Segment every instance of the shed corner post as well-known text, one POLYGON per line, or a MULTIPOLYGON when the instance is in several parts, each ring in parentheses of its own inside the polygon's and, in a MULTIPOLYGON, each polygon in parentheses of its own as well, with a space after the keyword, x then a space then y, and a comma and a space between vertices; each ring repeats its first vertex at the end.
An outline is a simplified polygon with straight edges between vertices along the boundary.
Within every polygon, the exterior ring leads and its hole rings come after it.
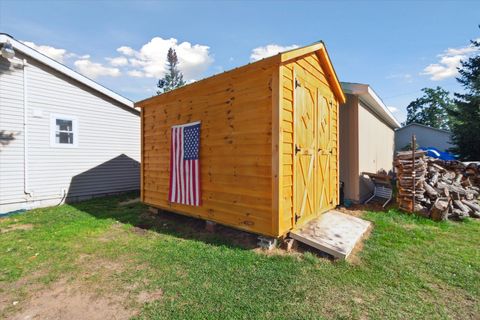
POLYGON ((282 162, 281 164, 282 146, 281 107, 282 95, 282 91, 281 87, 282 83, 282 66, 279 62, 274 68, 272 76, 272 230, 275 235, 280 236, 280 216, 283 211, 282 197, 281 193, 282 177, 282 162))
POLYGON ((140 106, 140 134, 141 138, 140 145, 140 196, 141 202, 145 202, 144 187, 144 108, 140 106))

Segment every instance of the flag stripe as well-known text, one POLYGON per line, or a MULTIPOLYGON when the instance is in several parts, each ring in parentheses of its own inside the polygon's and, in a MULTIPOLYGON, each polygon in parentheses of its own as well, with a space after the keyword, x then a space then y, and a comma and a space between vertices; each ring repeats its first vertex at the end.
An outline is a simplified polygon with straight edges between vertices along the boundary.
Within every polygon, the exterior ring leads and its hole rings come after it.
POLYGON ((174 155, 173 148, 174 150, 173 144, 174 146, 173 139, 173 133, 175 129, 173 127, 172 129, 172 137, 171 141, 170 158, 170 175, 169 194, 169 201, 173 201, 173 195, 175 191, 176 190, 172 187, 174 182, 174 174, 172 168, 173 170, 173 153, 174 155))
POLYGON ((172 127, 170 163, 170 180, 169 201, 189 205, 200 206, 200 188, 199 165, 200 126, 200 123, 196 123, 181 125, 172 127))
POLYGON ((187 160, 186 159, 185 164, 186 177, 185 192, 186 204, 189 205, 189 191, 188 193, 190 180, 189 163, 191 161, 187 160))

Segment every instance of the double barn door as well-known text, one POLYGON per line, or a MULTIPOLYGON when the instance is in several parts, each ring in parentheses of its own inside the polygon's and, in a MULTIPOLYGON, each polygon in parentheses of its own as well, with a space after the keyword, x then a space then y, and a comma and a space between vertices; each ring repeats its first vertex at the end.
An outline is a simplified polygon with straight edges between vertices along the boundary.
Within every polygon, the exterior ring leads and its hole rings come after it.
POLYGON ((327 211, 336 205, 336 190, 337 186, 335 170, 336 159, 333 154, 336 143, 334 128, 334 120, 335 103, 331 92, 328 87, 319 80, 297 68, 295 72, 294 87, 294 138, 295 142, 294 149, 294 211, 296 224, 318 213, 327 211))

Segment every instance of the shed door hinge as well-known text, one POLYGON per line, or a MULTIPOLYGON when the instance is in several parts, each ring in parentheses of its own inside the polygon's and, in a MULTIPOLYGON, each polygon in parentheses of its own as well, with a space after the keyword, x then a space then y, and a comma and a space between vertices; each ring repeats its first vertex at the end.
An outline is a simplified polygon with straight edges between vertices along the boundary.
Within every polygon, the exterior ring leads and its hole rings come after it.
POLYGON ((299 217, 297 213, 295 213, 295 224, 296 224, 298 220, 300 217, 300 215, 299 217))
POLYGON ((295 88, 300 87, 301 87, 301 86, 300 82, 296 79, 295 80, 295 88))
POLYGON ((297 155, 297 153, 301 151, 301 147, 300 149, 295 143, 295 155, 297 155))

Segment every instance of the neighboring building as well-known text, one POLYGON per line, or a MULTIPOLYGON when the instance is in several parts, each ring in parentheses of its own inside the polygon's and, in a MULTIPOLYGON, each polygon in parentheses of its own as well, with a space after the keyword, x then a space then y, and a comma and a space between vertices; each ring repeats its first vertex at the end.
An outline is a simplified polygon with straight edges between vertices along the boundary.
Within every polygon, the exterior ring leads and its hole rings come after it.
POLYGON ((346 103, 340 106, 340 179, 344 184, 344 197, 355 202, 363 202, 372 193, 373 185, 371 181, 362 176, 362 172, 378 173, 382 171, 389 172, 393 169, 394 143, 394 130, 400 127, 399 123, 371 87, 366 84, 350 83, 342 82, 342 88, 347 98, 346 103))
POLYGON ((139 113, 133 106, 133 102, 113 92, 5 34, 0 34, 0 45, 2 55, 0 57, 0 213, 37 207, 54 205, 67 201, 75 201, 101 195, 139 189, 140 122, 139 113))
POLYGON ((450 131, 435 128, 427 126, 422 124, 412 123, 401 128, 395 131, 395 150, 400 150, 407 146, 411 144, 412 134, 415 134, 416 138, 417 145, 420 147, 433 147, 439 150, 444 152, 453 147, 454 145, 450 142, 452 135, 450 131))

